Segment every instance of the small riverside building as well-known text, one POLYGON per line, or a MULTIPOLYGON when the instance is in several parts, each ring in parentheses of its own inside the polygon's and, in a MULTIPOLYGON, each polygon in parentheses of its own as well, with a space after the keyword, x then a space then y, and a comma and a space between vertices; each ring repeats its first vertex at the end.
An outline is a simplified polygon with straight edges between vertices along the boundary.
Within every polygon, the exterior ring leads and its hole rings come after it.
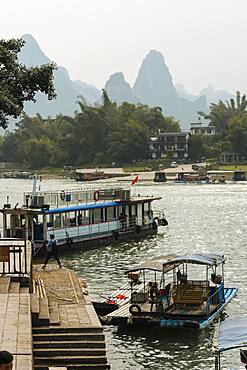
POLYGON ((156 137, 152 137, 149 143, 149 147, 151 154, 152 159, 156 159, 163 158, 167 157, 168 154, 172 153, 174 159, 188 159, 188 141, 190 134, 186 132, 162 132, 160 131, 156 137))
POLYGON ((199 122, 191 123, 190 134, 193 135, 215 135, 216 133, 215 127, 213 126, 203 126, 202 122, 201 121, 197 121, 199 122))

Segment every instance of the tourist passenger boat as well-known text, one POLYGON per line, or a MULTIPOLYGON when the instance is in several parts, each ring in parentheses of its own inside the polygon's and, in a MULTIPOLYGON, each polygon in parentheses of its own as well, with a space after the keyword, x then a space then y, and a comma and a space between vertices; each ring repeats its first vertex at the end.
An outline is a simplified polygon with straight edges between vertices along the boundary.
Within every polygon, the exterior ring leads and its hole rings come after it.
POLYGON ((221 354, 226 351, 232 350, 240 347, 240 358, 241 362, 245 364, 245 368, 247 368, 247 351, 242 348, 247 347, 247 316, 243 316, 245 317, 241 317, 233 319, 227 319, 224 321, 219 323, 216 329, 214 338, 213 343, 213 350, 215 354, 215 370, 221 370, 221 354))
POLYGON ((212 254, 195 254, 179 256, 172 255, 161 257, 135 267, 127 271, 128 275, 138 272, 142 274, 139 280, 143 282, 143 291, 137 292, 135 288, 131 286, 131 298, 129 303, 119 308, 106 316, 107 321, 112 323, 123 324, 130 323, 138 325, 157 325, 161 327, 175 328, 192 327, 190 328, 202 329, 209 325, 214 319, 218 317, 225 307, 237 293, 237 288, 229 288, 224 286, 224 268, 225 260, 224 256, 212 254), (200 276, 203 268, 205 274, 203 278, 200 276))
POLYGON ((94 189, 84 190, 68 190, 36 192, 35 187, 32 193, 24 193, 23 206, 18 207, 18 204, 13 207, 7 202, 0 211, 3 215, 3 238, 25 238, 33 241, 35 246, 35 251, 44 249, 43 243, 48 240, 51 234, 54 234, 58 242, 59 250, 67 252, 78 248, 84 248, 112 243, 119 242, 133 238, 142 238, 148 235, 155 234, 159 225, 168 225, 163 212, 154 212, 152 209, 152 202, 162 198, 149 196, 131 195, 130 189, 116 188, 94 189))

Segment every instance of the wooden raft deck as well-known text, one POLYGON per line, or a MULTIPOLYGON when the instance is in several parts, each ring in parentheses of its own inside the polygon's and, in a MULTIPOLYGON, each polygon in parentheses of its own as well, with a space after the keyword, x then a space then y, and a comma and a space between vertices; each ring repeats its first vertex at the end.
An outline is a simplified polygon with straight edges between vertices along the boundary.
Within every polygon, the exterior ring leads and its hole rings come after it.
POLYGON ((38 370, 43 369, 48 370, 48 367, 66 367, 69 369, 87 369, 104 370, 109 369, 106 356, 105 339, 102 326, 96 314, 88 296, 83 294, 83 289, 85 289, 80 281, 72 271, 64 268, 61 270, 55 265, 48 265, 44 271, 40 265, 34 265, 33 278, 33 292, 31 301, 33 320, 33 342, 34 368, 38 370))

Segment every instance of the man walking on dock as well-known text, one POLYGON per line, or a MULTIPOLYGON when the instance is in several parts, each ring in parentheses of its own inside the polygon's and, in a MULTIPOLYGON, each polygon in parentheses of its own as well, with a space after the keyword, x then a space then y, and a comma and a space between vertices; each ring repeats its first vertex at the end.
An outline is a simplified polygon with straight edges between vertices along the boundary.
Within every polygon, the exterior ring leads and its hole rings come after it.
POLYGON ((56 239, 55 238, 54 234, 52 234, 51 233, 49 242, 46 244, 46 248, 47 254, 45 262, 42 268, 44 269, 46 266, 50 258, 51 257, 53 256, 56 260, 57 261, 60 268, 60 269, 62 268, 61 265, 60 261, 58 257, 57 248, 57 243, 58 243, 56 239))

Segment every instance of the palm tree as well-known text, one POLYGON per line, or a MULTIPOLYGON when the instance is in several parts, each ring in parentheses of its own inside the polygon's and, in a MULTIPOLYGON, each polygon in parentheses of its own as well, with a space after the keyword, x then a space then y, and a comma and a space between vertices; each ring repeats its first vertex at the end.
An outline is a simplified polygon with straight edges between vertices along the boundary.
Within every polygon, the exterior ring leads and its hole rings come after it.
POLYGON ((246 95, 241 96, 240 92, 236 92, 236 102, 233 98, 228 101, 223 102, 221 99, 217 104, 213 102, 210 106, 210 114, 204 114, 200 112, 200 115, 203 115, 205 119, 210 119, 210 125, 215 127, 219 134, 223 134, 228 129, 229 121, 232 118, 240 115, 246 111, 247 106, 247 102, 246 95))

